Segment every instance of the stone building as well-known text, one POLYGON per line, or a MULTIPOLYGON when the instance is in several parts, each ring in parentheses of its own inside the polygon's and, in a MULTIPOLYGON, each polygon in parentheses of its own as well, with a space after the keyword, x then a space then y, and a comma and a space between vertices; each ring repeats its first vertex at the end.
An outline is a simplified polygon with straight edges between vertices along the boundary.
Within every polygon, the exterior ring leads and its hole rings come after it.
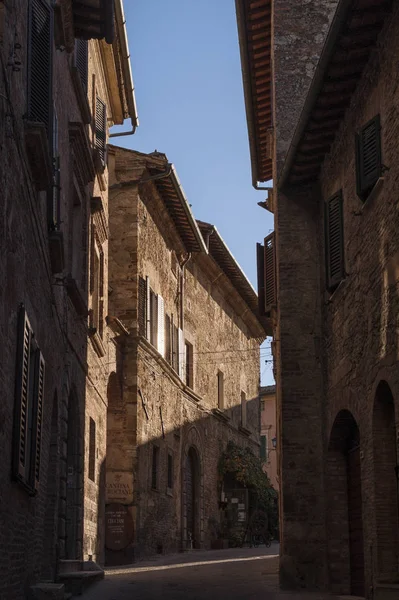
POLYGON ((261 443, 260 454, 261 458, 264 462, 263 469, 267 474, 274 489, 277 491, 279 490, 279 478, 277 472, 277 437, 276 414, 276 385, 260 387, 260 402, 261 416, 260 437, 261 443))
MULTIPOLYGON (((276 292, 270 312, 274 315, 280 451, 282 536, 281 583, 287 587, 328 588, 334 592, 384 599, 398 597, 398 430, 399 392, 397 346, 398 263, 396 183, 399 174, 396 165, 398 128, 396 70, 398 59, 399 12, 396 3, 386 1, 308 2, 290 3, 274 0, 274 127, 275 146, 273 202, 269 206, 275 212, 275 238, 276 292), (331 26, 323 48, 324 33, 331 26)), ((255 111, 259 101, 255 88, 246 88, 247 106, 255 111)), ((250 28, 250 17, 241 15, 241 45, 249 49, 243 22, 250 28)), ((260 123, 255 123, 252 131, 256 145, 262 134, 260 123)), ((243 68, 254 75, 254 68, 243 53, 243 68)), ((255 164, 255 180, 266 181, 260 169, 255 164)), ((271 3, 264 1, 262 7, 270 13, 271 3)), ((258 144, 257 153, 264 158, 264 151, 258 144)))
POLYGON ((257 315, 257 296, 214 226, 194 219, 173 165, 161 153, 146 154, 110 146, 110 242, 109 263, 110 285, 110 318, 119 324, 118 349, 109 389, 106 475, 109 517, 106 540, 108 563, 122 563, 149 554, 211 547, 213 524, 219 521, 221 490, 218 474, 218 460, 230 439, 259 453, 259 346, 265 335, 264 326, 257 315), (124 531, 114 532, 115 517, 126 523, 124 531))
POLYGON ((135 127, 137 120, 121 0, 115 1, 115 16, 110 2, 62 0, 18 0, 0 3, 0 168, 1 198, 0 274, 2 283, 0 294, 0 381, 2 401, 0 409, 0 436, 2 450, 0 496, 2 506, 0 524, 0 598, 21 600, 31 585, 43 580, 54 580, 61 558, 102 560, 103 495, 101 491, 105 450, 108 365, 114 333, 106 324, 107 302, 108 175, 106 149, 108 127, 130 117, 135 127))

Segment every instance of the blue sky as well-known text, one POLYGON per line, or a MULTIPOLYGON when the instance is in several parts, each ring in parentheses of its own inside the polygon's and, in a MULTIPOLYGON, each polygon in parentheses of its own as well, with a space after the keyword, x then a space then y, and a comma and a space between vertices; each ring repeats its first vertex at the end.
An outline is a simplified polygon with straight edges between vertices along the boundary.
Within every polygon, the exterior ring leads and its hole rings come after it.
MULTIPOLYGON (((124 4, 140 125, 134 136, 114 139, 114 143, 145 152, 156 150, 165 153, 175 166, 195 217, 214 223, 256 290, 256 242, 262 240, 273 228, 272 214, 257 206, 257 202, 264 200, 266 193, 254 190, 251 185, 250 163, 236 23, 234 0, 125 0, 124 4)), ((272 383, 271 365, 262 361, 269 358, 269 350, 263 349, 261 371, 263 384, 272 383)))

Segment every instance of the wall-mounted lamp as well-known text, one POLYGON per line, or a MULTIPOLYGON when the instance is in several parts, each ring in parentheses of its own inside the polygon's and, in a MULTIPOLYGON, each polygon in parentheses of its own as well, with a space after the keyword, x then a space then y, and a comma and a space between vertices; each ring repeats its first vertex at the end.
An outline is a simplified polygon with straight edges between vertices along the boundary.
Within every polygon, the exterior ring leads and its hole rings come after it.
POLYGON ((277 438, 275 437, 272 438, 272 443, 273 449, 276 449, 277 445, 277 438))

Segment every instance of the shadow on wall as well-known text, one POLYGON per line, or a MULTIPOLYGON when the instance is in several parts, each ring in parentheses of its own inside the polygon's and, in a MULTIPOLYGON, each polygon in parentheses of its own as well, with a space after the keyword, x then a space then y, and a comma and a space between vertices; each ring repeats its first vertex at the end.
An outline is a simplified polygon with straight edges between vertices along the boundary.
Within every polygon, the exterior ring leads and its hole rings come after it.
MULTIPOLYGON (((244 535, 248 519, 256 507, 250 504, 251 495, 241 483, 230 483, 230 494, 224 487, 223 477, 219 472, 218 467, 220 458, 230 440, 243 447, 249 447, 258 458, 260 453, 259 435, 251 435, 252 427, 258 432, 259 414, 259 401, 257 397, 246 402, 246 415, 240 404, 224 410, 208 411, 204 417, 193 421, 186 420, 179 428, 169 425, 173 420, 165 401, 155 400, 148 404, 143 394, 143 403, 138 393, 137 420, 141 424, 143 437, 150 430, 149 441, 136 447, 131 446, 128 452, 133 456, 131 473, 119 469, 114 458, 107 462, 108 501, 105 520, 105 563, 109 566, 128 564, 146 557, 195 549, 223 547, 222 536, 226 547, 231 532, 226 532, 227 509, 236 544, 237 536, 244 535), (229 500, 222 503, 222 490, 225 497, 229 500)), ((109 412, 116 411, 119 424, 126 419, 126 410, 120 402, 119 391, 116 395, 118 403, 109 399, 109 412)), ((184 413, 186 403, 192 403, 198 415, 199 410, 196 402, 183 397, 183 392, 180 399, 184 413)), ((122 444, 126 453, 126 431, 124 440, 119 430, 116 443, 122 444)), ((110 436, 108 440, 110 455, 115 456, 110 436)), ((111 374, 113 389, 115 393, 115 374, 111 374)))

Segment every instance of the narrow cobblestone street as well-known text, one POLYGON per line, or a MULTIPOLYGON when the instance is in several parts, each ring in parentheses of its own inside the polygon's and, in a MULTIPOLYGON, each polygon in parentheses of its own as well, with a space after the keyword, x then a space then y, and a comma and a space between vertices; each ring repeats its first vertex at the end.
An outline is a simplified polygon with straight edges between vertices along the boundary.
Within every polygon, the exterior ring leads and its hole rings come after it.
POLYGON ((272 600, 306 599, 323 600, 330 597, 319 594, 310 595, 283 593, 278 591, 278 545, 274 544, 271 548, 237 549, 218 551, 197 552, 175 555, 143 563, 133 567, 110 569, 106 571, 105 579, 91 587, 81 598, 85 600, 132 600, 136 598, 142 600, 211 600, 249 600, 253 599, 272 600))

